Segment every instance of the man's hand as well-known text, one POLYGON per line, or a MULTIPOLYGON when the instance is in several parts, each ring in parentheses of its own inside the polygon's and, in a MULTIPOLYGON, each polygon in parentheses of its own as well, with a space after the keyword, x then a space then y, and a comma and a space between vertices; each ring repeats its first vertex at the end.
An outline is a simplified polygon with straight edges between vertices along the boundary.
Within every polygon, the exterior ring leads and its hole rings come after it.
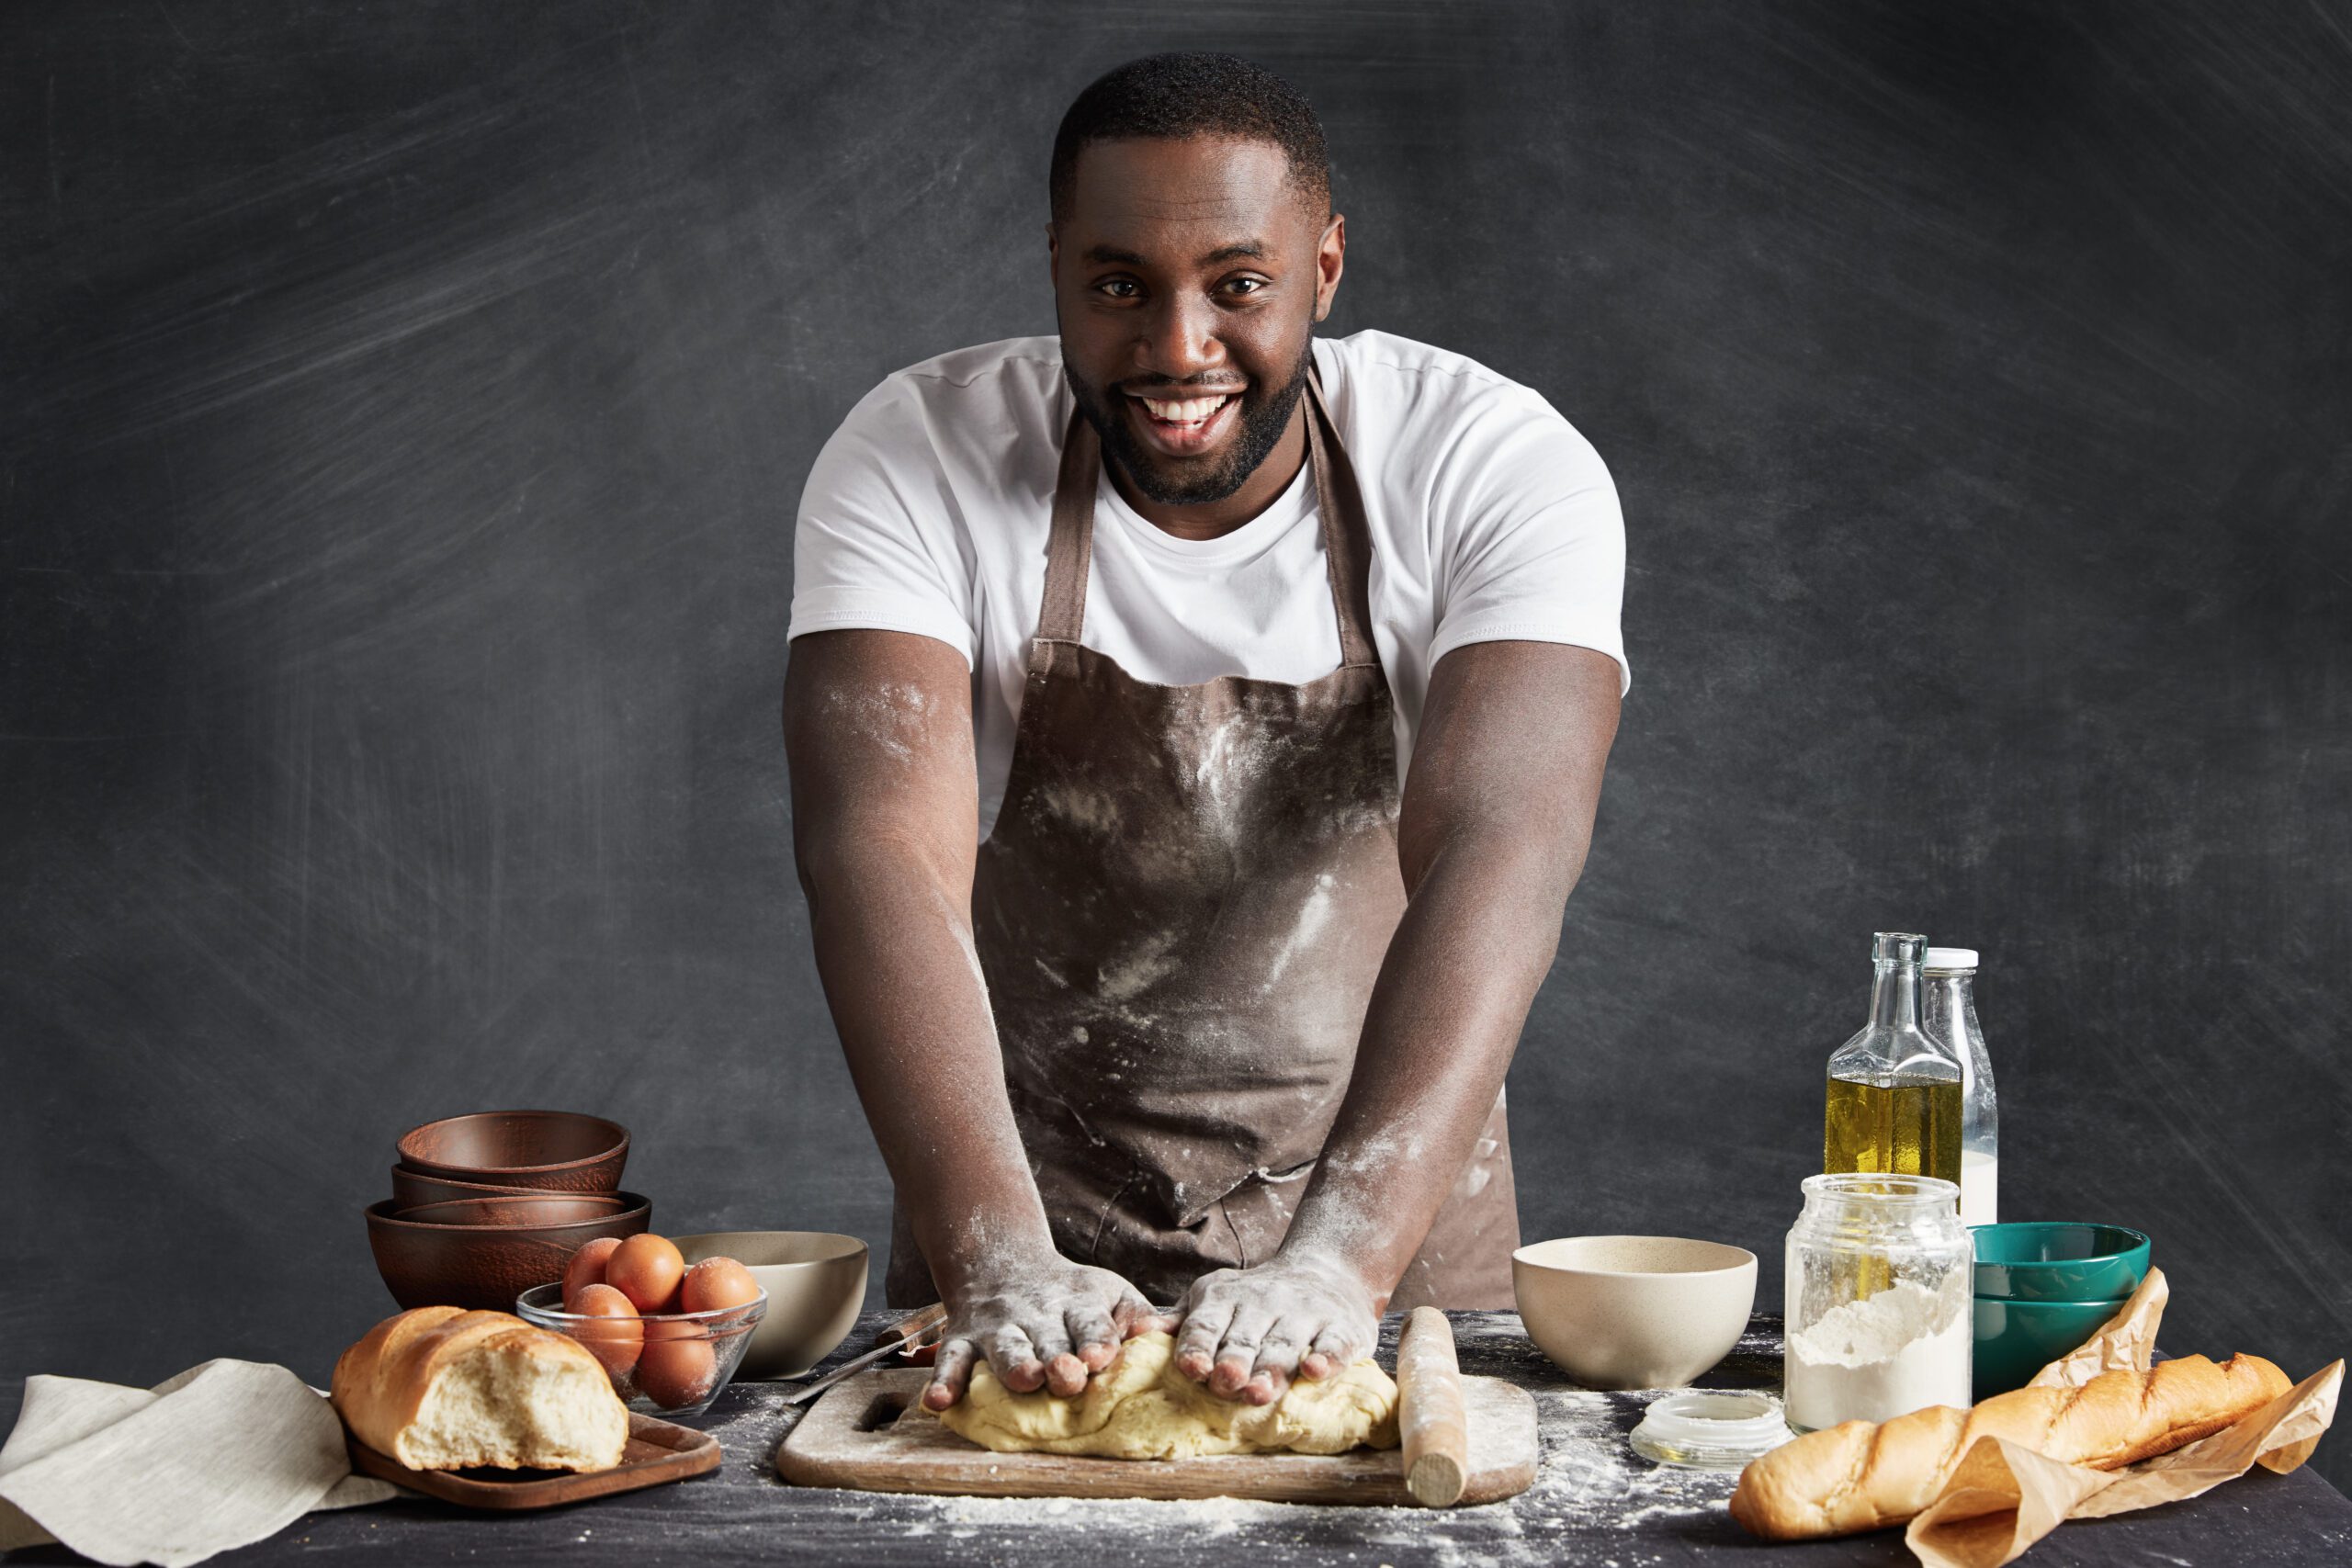
POLYGON ((1352 1267, 1334 1257, 1284 1252, 1255 1269, 1216 1270, 1197 1280, 1180 1306, 1184 1324, 1176 1342, 1175 1361, 1182 1373, 1223 1396, 1262 1406, 1282 1396, 1296 1373, 1322 1380, 1372 1352, 1378 1337, 1378 1306, 1372 1292, 1352 1267))
POLYGON ((976 1272, 954 1303, 922 1401, 927 1409, 942 1411, 962 1398, 978 1357, 985 1354, 1001 1382, 1014 1393, 1031 1393, 1042 1386, 1065 1398, 1082 1393, 1090 1377, 1112 1365, 1125 1339, 1153 1329, 1173 1329, 1175 1318, 1158 1312, 1120 1275, 1050 1255, 990 1265, 976 1272))

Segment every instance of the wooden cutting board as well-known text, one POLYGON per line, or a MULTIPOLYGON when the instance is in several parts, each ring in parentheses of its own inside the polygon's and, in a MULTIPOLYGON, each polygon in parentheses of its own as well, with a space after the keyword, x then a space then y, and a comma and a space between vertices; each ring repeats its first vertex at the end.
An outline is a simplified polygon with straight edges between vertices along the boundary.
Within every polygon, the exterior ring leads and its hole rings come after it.
POLYGON ((622 1462, 611 1470, 583 1473, 479 1469, 452 1472, 413 1471, 346 1433, 347 1449, 355 1470, 462 1506, 500 1511, 533 1510, 664 1483, 714 1472, 723 1461, 722 1447, 711 1435, 633 1412, 622 1462))
MULTIPOLYGON (((1185 1499, 1227 1496, 1314 1504, 1414 1506, 1405 1485, 1399 1450, 1360 1450, 1339 1456, 1273 1454, 1142 1461, 988 1451, 958 1437, 916 1405, 930 1373, 923 1369, 879 1368, 845 1380, 820 1397, 776 1450, 775 1466, 784 1478, 799 1485, 888 1492, 999 1496, 1083 1496, 1185 1499)), ((1533 1483, 1538 1461, 1536 1408, 1530 1393, 1499 1379, 1464 1378, 1470 1440, 1469 1472, 1461 1505, 1487 1503, 1515 1495, 1533 1483)))

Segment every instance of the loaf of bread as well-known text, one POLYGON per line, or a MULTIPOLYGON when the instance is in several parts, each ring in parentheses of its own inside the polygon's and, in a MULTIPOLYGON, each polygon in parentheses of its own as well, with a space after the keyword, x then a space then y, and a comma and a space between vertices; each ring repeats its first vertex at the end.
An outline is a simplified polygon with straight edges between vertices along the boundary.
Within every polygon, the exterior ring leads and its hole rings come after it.
POLYGON ((2124 1368, 2102 1373, 2076 1389, 2031 1387, 1989 1398, 1967 1411, 1933 1405, 1878 1425, 1856 1420, 1803 1436, 1747 1464, 1729 1502, 1732 1514, 1749 1532, 1770 1539, 1790 1540, 1851 1534, 1903 1524, 1925 1509, 1979 1438, 1999 1437, 2061 1461, 2109 1471, 2172 1450, 2233 1424, 2288 1390, 2290 1382, 2278 1367, 2261 1358, 2239 1355, 2220 1365, 2199 1355, 2160 1362, 2145 1373, 2124 1368))
POLYGON ((477 1467, 593 1472, 618 1465, 628 1437, 628 1413, 597 1359, 579 1342, 503 1313, 436 1306, 405 1311, 379 1324, 337 1359, 331 1384, 332 1402, 349 1431, 362 1442, 412 1470, 442 1470, 477 1467))

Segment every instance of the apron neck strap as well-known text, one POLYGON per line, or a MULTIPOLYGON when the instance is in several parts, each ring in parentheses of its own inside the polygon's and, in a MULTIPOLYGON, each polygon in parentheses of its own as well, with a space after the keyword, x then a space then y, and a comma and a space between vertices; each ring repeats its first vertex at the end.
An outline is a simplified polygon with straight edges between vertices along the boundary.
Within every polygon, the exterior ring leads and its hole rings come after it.
POLYGON ((1378 658, 1371 641, 1368 583, 1372 551, 1361 493, 1351 464, 1325 403, 1319 375, 1310 363, 1307 433, 1329 584, 1336 615, 1343 666, 1378 668, 1378 658))
MULTIPOLYGON (((1369 633, 1368 574, 1372 550, 1356 478, 1324 401, 1319 375, 1311 361, 1306 400, 1309 454, 1343 666, 1378 666, 1369 633)), ((1039 641, 1076 645, 1080 641, 1091 563, 1092 525, 1102 458, 1099 436, 1081 411, 1074 407, 1064 442, 1054 502, 1046 575, 1037 635, 1039 641)))
POLYGON ((1040 642, 1080 644, 1091 561, 1092 524, 1098 479, 1102 466, 1099 436, 1080 409, 1073 407, 1064 443, 1055 495, 1037 638, 1040 642))

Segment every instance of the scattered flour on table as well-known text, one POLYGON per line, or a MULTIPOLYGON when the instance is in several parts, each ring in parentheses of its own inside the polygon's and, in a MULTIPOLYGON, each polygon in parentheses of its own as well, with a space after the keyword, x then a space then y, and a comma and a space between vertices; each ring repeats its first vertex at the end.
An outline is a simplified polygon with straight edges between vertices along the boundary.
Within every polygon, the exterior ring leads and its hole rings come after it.
POLYGON ((933 1517, 900 1527, 904 1535, 967 1538, 982 1528, 1027 1533, 1042 1529, 1066 1529, 1091 1533, 1110 1529, 1131 1548, 1179 1538, 1188 1541, 1232 1536, 1246 1527, 1295 1525, 1312 1511, 1292 1505, 1227 1497, 1195 1500, 1016 1498, 909 1495, 894 1497, 889 1506, 893 1514, 914 1508, 933 1517))
MULTIPOLYGON (((1504 1503, 1451 1510, 1312 1506, 1233 1498, 1190 1500, 1011 1498, 831 1494, 844 1512, 903 1536, 959 1542, 962 1559, 977 1563, 1018 1562, 1043 1555, 1035 1538, 1064 1536, 1057 1553, 1082 1539, 1088 1561, 1109 1568, 1185 1558, 1198 1542, 1234 1561, 1255 1553, 1283 1561, 1300 1550, 1363 1567, 1563 1568, 1654 1568, 1742 1538, 1724 1509, 1737 1473, 1660 1468, 1632 1453, 1625 1441, 1644 1405, 1665 1391, 1612 1394, 1562 1388, 1511 1313, 1455 1314, 1454 1329, 1466 1371, 1502 1374, 1535 1385, 1542 1462, 1530 1490, 1504 1503)), ((1781 1348, 1777 1332, 1752 1334, 1739 1348, 1743 1361, 1777 1366, 1781 1348)), ((753 1446, 763 1456, 773 1449, 773 1436, 753 1446)))
POLYGON ((1736 1472, 1697 1471, 1657 1465, 1633 1453, 1626 1443, 1628 1427, 1613 1415, 1610 1396, 1582 1390, 1537 1393, 1544 1416, 1542 1464, 1535 1483, 1518 1501, 1517 1513, 1524 1523, 1574 1530, 1632 1530, 1658 1520, 1722 1513, 1736 1483, 1736 1472))
POLYGON ((1228 1538, 1329 1542, 1336 1518, 1369 1568, 1380 1562, 1431 1562, 1445 1568, 1493 1563, 1513 1568, 1589 1562, 1631 1568, 1658 1561, 1658 1543, 1632 1532, 1673 1532, 1672 1521, 1700 1522, 1724 1510, 1736 1474, 1655 1467, 1625 1448, 1628 1416, 1615 1414, 1610 1395, 1578 1391, 1539 1391, 1543 1450, 1537 1479, 1529 1491, 1504 1504, 1458 1510, 1329 1507, 1226 1497, 1189 1501, 895 1495, 876 1511, 901 1535, 972 1542, 1069 1530, 1103 1541, 1104 1561, 1149 1561, 1171 1548, 1228 1538), (1599 1531, 1623 1543, 1593 1556, 1589 1536, 1599 1531))

